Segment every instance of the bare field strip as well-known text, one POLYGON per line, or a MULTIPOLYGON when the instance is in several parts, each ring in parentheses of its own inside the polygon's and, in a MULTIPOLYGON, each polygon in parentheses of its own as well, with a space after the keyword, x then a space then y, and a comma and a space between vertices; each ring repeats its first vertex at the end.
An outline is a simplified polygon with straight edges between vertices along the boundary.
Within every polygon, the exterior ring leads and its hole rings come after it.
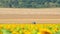
POLYGON ((54 15, 42 14, 35 14, 31 15, 29 14, 25 15, 19 14, 0 14, 0 19, 26 19, 24 18, 29 19, 60 19, 60 15, 54 15))
POLYGON ((5 19, 3 18, 8 19, 10 18, 15 19, 19 18, 18 19, 20 18, 25 19, 23 18, 30 19, 28 18, 37 19, 60 19, 60 8, 52 8, 40 9, 29 9, 25 8, 27 9, 21 8, 23 9, 19 8, 21 9, 15 8, 0 8, 0 19, 5 19))
POLYGON ((23 24, 23 23, 27 24, 25 23, 29 24, 34 22, 39 23, 43 23, 41 24, 46 23, 48 24, 51 23, 53 24, 54 23, 58 24, 56 23, 60 24, 60 19, 0 19, 0 24, 5 23, 15 23, 20 24, 18 23, 23 24))
POLYGON ((0 8, 0 23, 30 23, 34 22, 39 23, 60 23, 60 8, 52 8, 40 9, 20 9, 14 8, 16 9, 12 8, 0 8))

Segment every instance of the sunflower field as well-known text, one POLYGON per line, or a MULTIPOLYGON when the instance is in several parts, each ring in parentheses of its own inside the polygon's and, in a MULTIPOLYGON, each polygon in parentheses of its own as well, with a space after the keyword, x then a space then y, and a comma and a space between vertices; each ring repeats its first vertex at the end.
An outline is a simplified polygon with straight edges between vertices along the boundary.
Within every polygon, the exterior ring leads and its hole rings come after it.
POLYGON ((60 24, 0 24, 0 34, 60 34, 60 24))

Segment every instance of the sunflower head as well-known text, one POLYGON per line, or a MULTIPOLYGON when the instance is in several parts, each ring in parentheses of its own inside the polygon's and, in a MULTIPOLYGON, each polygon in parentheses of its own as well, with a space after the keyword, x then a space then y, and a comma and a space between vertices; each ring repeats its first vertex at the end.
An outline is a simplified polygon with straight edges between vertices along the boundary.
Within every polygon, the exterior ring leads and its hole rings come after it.
POLYGON ((52 33, 45 31, 40 32, 43 34, 50 34, 52 33))
POLYGON ((52 34, 52 32, 50 30, 46 29, 41 29, 40 32, 42 34, 52 34))

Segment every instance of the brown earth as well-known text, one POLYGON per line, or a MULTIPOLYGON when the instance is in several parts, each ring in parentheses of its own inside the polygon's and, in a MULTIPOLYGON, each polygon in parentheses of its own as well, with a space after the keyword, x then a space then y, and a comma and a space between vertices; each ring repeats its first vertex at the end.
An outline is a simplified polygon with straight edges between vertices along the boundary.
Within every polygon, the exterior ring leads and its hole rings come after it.
POLYGON ((37 23, 60 23, 60 8, 49 8, 37 9, 30 9, 24 8, 26 9, 22 8, 23 9, 19 8, 21 9, 15 8, 0 8, 0 23, 31 23, 35 21, 37 23))

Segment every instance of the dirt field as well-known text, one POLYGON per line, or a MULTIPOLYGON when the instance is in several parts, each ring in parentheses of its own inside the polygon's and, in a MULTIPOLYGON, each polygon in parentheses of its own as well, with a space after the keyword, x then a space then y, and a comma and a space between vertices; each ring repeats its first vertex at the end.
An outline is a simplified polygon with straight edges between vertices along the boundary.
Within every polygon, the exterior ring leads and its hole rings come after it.
POLYGON ((60 8, 48 8, 44 9, 46 8, 40 9, 27 9, 21 8, 23 9, 13 8, 0 8, 0 23, 31 23, 35 21, 35 22, 40 23, 60 23, 60 8))

